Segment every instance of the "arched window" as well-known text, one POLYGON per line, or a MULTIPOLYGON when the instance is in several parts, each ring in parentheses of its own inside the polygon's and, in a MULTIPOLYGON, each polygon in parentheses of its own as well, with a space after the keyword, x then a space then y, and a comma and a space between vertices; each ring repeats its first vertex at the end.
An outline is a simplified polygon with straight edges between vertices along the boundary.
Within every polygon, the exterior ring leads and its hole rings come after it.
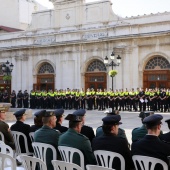
POLYGON ((96 60, 91 63, 89 65, 87 69, 87 72, 95 72, 102 71, 106 71, 106 67, 103 62, 100 61, 100 60, 96 60))
POLYGON ((168 60, 167 60, 164 58, 160 56, 157 56, 149 60, 145 67, 145 70, 150 70, 165 69, 169 69, 170 68, 170 64, 169 64, 168 60))
POLYGON ((45 74, 54 73, 54 70, 51 64, 47 63, 44 63, 40 68, 38 72, 40 74, 45 74))

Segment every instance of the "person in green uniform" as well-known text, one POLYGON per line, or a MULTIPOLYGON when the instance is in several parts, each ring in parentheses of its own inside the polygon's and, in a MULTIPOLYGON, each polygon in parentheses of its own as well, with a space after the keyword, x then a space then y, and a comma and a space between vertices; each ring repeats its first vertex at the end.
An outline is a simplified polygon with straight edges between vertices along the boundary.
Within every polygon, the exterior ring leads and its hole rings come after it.
POLYGON ((147 130, 145 125, 143 123, 143 119, 148 116, 154 114, 154 112, 152 111, 147 111, 143 112, 140 112, 139 117, 141 118, 142 126, 140 127, 138 127, 132 130, 132 142, 135 142, 141 139, 147 134, 147 130))
MULTIPOLYGON (((74 114, 68 114, 65 119, 68 120, 69 120, 69 129, 64 133, 60 135, 58 143, 58 146, 66 146, 78 149, 83 153, 84 157, 84 159, 85 165, 89 164, 96 165, 96 161, 93 153, 89 139, 85 136, 81 134, 80 133, 81 129, 83 125, 83 120, 82 116, 72 115, 74 114)), ((80 160, 78 155, 76 153, 73 158, 73 163, 74 163, 80 166, 80 160)))

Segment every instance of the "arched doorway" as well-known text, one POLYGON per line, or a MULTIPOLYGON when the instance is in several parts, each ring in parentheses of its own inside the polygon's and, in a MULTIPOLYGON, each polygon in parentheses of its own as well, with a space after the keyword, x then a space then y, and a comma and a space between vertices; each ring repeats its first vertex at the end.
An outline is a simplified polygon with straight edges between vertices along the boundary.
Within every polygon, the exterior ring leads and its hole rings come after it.
POLYGON ((103 89, 107 87, 106 82, 106 68, 104 64, 104 63, 99 60, 94 60, 96 61, 92 61, 88 66, 85 74, 85 90, 87 90, 87 88, 93 88, 95 90, 100 89, 104 90, 103 89))
POLYGON ((36 89, 39 90, 44 90, 48 91, 49 90, 53 90, 54 92, 54 69, 51 64, 47 63, 43 63, 40 67, 38 71, 37 78, 37 84, 35 85, 34 86, 35 91, 36 89))
POLYGON ((154 57, 148 61, 145 67, 143 75, 143 84, 144 88, 169 88, 170 86, 170 64, 168 60, 161 56, 156 56, 154 57))

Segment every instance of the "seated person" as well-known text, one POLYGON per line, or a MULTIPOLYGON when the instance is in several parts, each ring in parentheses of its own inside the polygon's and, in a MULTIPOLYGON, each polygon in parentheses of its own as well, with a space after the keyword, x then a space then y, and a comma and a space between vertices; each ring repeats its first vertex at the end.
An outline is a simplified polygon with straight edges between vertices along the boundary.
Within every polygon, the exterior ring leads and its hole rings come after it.
MULTIPOLYGON (((15 124, 12 125, 10 129, 12 130, 10 131, 16 131, 21 132, 26 135, 28 144, 29 152, 33 152, 33 149, 31 144, 31 140, 29 135, 30 131, 30 126, 31 125, 27 124, 24 123, 26 119, 26 109, 21 109, 17 111, 14 114, 17 120, 15 124)), ((26 152, 25 147, 25 145, 22 137, 20 140, 21 153, 25 153, 26 152)))
MULTIPOLYGON (((114 110, 112 113, 112 108, 109 109, 104 112, 105 114, 106 112, 107 116, 114 115, 119 115, 119 111, 118 110, 114 110)), ((118 135, 116 136, 124 138, 128 141, 125 133, 125 130, 121 128, 119 128, 118 131, 118 135)), ((102 126, 99 126, 96 130, 96 137, 101 136, 104 134, 103 131, 102 126)))
MULTIPOLYGON (((159 138, 163 141, 169 143, 170 143, 170 132, 168 132, 164 134, 161 134, 159 138)), ((170 119, 164 121, 167 123, 169 130, 170 128, 170 119)))
POLYGON ((67 127, 63 126, 62 125, 63 120, 64 116, 64 109, 56 109, 58 110, 54 110, 55 115, 57 119, 56 122, 56 127, 55 125, 54 129, 58 130, 62 133, 66 132, 68 129, 67 127))
POLYGON ((42 115, 47 111, 45 110, 41 110, 34 113, 35 118, 34 116, 34 125, 31 126, 30 129, 31 132, 34 132, 39 129, 43 126, 42 119, 42 115))
MULTIPOLYGON (((92 147, 93 151, 98 150, 103 150, 107 151, 114 152, 121 154, 125 160, 125 170, 129 170, 134 168, 130 151, 127 140, 124 138, 119 137, 117 136, 118 134, 119 125, 123 123, 120 122, 121 118, 120 115, 110 115, 112 116, 107 116, 102 119, 103 123, 102 129, 103 128, 104 135, 97 137, 94 138, 92 142, 92 147)), ((113 161, 113 165, 112 168, 118 170, 120 170, 121 166, 120 162, 116 157, 113 161)))

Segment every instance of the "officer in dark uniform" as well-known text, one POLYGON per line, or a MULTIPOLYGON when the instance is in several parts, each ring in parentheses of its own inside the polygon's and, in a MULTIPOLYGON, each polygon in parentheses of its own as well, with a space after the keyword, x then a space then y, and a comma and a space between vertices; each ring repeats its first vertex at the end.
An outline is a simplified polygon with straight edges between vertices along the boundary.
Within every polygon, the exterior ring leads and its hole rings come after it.
MULTIPOLYGON (((121 118, 120 115, 110 115, 112 116, 107 116, 102 119, 103 123, 103 126, 102 126, 104 133, 104 135, 94 138, 92 142, 92 147, 93 151, 98 150, 102 150, 114 152, 121 154, 125 160, 125 170, 129 170, 134 167, 133 166, 132 158, 130 153, 130 149, 129 149, 127 140, 123 139, 125 138, 117 137, 119 125, 123 123, 120 122, 121 118)), ((120 169, 121 165, 119 160, 117 159, 113 161, 112 169, 120 169)))
MULTIPOLYGON (((96 160, 92 151, 91 145, 89 139, 85 136, 81 134, 80 135, 81 128, 83 124, 83 121, 82 116, 77 116, 72 114, 68 114, 66 118, 64 119, 69 120, 69 129, 64 133, 60 135, 59 139, 58 146, 65 146, 72 147, 78 149, 83 153, 84 157, 84 159, 85 165, 89 164, 94 165, 96 164, 96 160)), ((79 155, 75 155, 73 159, 73 163, 80 165, 79 155)))
MULTIPOLYGON (((116 136, 123 138, 127 140, 127 142, 128 142, 125 132, 125 130, 121 128, 119 128, 118 131, 118 135, 116 136)), ((108 115, 106 116, 117 115, 119 114, 119 111, 117 110, 112 111, 112 109, 110 108, 103 113, 106 113, 108 115)), ((99 126, 96 130, 96 137, 104 135, 104 133, 102 127, 103 126, 99 126)))
MULTIPOLYGON (((26 113, 25 115, 26 109, 22 109, 17 111, 14 114, 17 120, 15 124, 12 125, 10 129, 12 130, 10 131, 16 131, 21 132, 25 134, 27 138, 29 151, 32 152, 33 152, 33 149, 31 144, 31 140, 29 136, 30 130, 30 125, 24 123, 24 122, 26 119, 26 113)), ((23 138, 20 139, 21 153, 25 153, 25 146, 23 140, 23 138)))
POLYGON ((94 128, 84 125, 85 123, 85 116, 86 110, 85 109, 81 109, 79 110, 78 110, 74 112, 73 111, 73 115, 80 116, 82 116, 83 124, 82 129, 81 127, 81 132, 80 133, 84 135, 88 138, 89 138, 90 142, 92 142, 92 140, 95 136, 93 129, 94 128))
POLYGON ((5 90, 3 94, 3 102, 8 103, 9 103, 9 95, 7 90, 5 90))
POLYGON ((34 132, 39 129, 43 126, 42 120, 42 116, 46 113, 46 110, 41 110, 34 113, 35 118, 34 116, 34 125, 31 126, 30 129, 31 132, 34 132))
POLYGON ((54 110, 55 115, 57 119, 56 122, 56 126, 53 128, 58 130, 62 133, 63 133, 67 131, 69 129, 67 127, 63 126, 62 125, 63 120, 64 116, 64 109, 56 109, 58 110, 54 110))
POLYGON ((36 104, 35 101, 36 103, 35 96, 36 94, 34 90, 31 90, 30 95, 30 107, 31 109, 35 109, 36 105, 36 104))
POLYGON ((11 100, 12 108, 15 108, 16 106, 16 95, 15 90, 13 90, 10 96, 11 100))
POLYGON ((23 96, 23 102, 24 108, 28 108, 28 103, 29 95, 27 91, 28 90, 25 90, 23 96))
MULTIPOLYGON (((160 138, 161 140, 166 142, 170 144, 170 132, 167 132, 167 133, 160 135, 160 138)), ((164 121, 167 123, 169 130, 170 128, 170 119, 168 119, 164 121)))
MULTIPOLYGON (((60 156, 58 150, 58 141, 60 133, 57 131, 53 129, 56 125, 56 117, 54 113, 55 112, 45 112, 42 118, 43 126, 35 132, 34 137, 34 141, 37 142, 49 144, 55 147, 57 153, 57 159, 60 159, 60 156)), ((54 170, 53 166, 51 162, 52 158, 52 154, 50 149, 47 150, 46 159, 47 169, 50 170, 54 170)))
MULTIPOLYGON (((163 116, 158 114, 154 114, 144 118, 143 123, 145 124, 148 131, 148 134, 142 139, 136 142, 134 142, 132 143, 132 147, 131 149, 132 155, 136 155, 147 156, 157 158, 162 160, 167 163, 168 163, 168 161, 167 157, 169 156, 170 150, 170 145, 166 143, 165 143, 158 138, 159 133, 160 135, 161 125, 161 121, 163 118, 163 116)), ((162 165, 160 168, 159 163, 155 168, 154 170, 160 170, 162 169, 162 165)))
POLYGON ((154 112, 152 111, 144 111, 146 112, 141 112, 139 115, 140 119, 141 117, 142 126, 140 127, 138 127, 132 130, 132 142, 135 142, 141 139, 147 134, 147 130, 145 125, 143 123, 143 119, 148 116, 154 114, 154 112))
POLYGON ((23 96, 22 92, 23 91, 19 90, 17 96, 17 106, 18 108, 22 108, 23 96))

